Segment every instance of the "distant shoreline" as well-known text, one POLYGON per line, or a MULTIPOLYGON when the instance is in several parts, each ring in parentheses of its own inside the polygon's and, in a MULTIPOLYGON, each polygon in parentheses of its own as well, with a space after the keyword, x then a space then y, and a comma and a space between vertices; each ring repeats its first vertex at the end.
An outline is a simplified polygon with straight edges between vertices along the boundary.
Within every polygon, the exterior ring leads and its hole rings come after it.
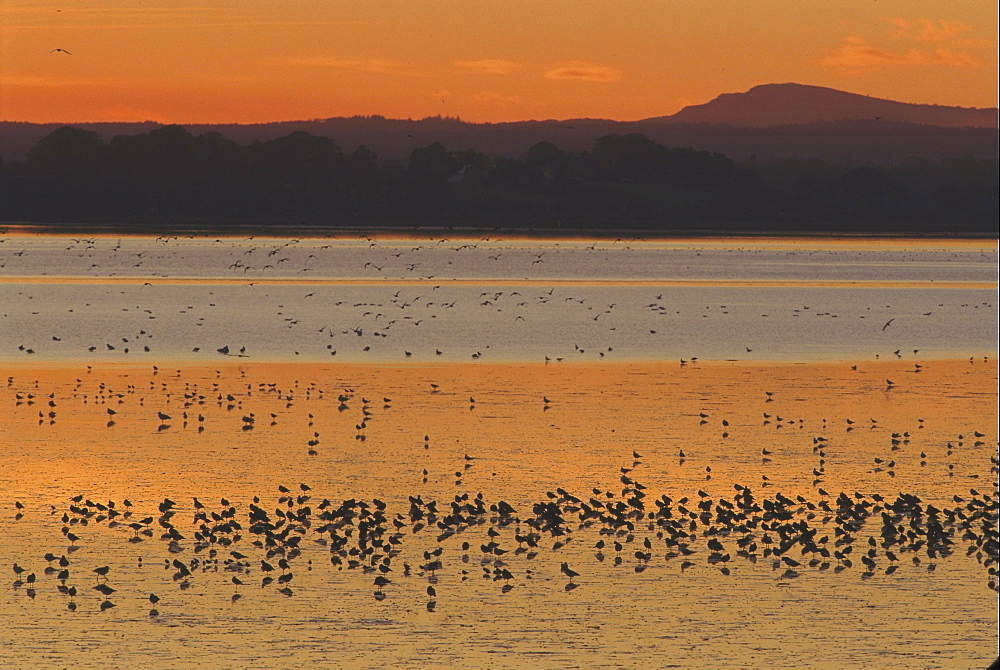
POLYGON ((573 239, 634 241, 643 240, 671 240, 691 238, 716 238, 911 239, 978 240, 998 240, 998 235, 965 231, 954 232, 932 231, 865 232, 854 230, 833 230, 829 231, 777 229, 735 229, 682 227, 667 231, 647 228, 629 228, 517 227, 473 227, 434 225, 406 226, 380 225, 337 227, 303 224, 219 223, 157 223, 108 222, 104 223, 72 222, 44 223, 17 221, 0 221, 0 235, 10 234, 39 235, 45 234, 66 235, 92 234, 99 235, 242 237, 259 236, 280 238, 321 237, 333 239, 363 237, 398 238, 422 238, 426 237, 462 239, 501 235, 511 239, 573 239))

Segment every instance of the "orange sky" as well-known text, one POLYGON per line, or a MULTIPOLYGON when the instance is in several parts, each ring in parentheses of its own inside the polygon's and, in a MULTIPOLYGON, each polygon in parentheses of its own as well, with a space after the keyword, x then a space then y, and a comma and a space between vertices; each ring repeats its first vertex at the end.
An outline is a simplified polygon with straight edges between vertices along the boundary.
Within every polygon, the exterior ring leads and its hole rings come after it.
POLYGON ((674 113, 682 107, 764 83, 794 81, 909 102, 985 107, 997 104, 997 4, 991 1, 866 0, 808 3, 797 0, 371 0, 340 1, 182 0, 168 3, 143 0, 98 0, 66 3, 25 0, 0 0, 0 120, 63 122, 148 119, 163 122, 252 122, 372 114, 403 118, 445 115, 476 121, 595 117, 629 120, 674 113))

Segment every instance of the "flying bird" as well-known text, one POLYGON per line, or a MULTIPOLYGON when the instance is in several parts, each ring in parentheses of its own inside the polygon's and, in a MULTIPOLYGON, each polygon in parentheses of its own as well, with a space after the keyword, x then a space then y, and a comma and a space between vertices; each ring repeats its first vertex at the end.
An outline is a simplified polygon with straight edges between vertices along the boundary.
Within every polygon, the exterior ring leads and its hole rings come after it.
POLYGON ((68 55, 72 55, 71 53, 64 49, 60 48, 55 48, 50 51, 50 53, 54 53, 59 52, 64 53, 68 55))

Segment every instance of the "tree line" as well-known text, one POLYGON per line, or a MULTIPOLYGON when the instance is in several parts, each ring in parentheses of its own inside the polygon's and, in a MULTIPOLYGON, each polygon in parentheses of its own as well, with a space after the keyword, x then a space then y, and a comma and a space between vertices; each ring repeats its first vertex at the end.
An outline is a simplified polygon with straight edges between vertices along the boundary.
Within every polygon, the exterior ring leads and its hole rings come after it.
POLYGON ((151 226, 183 223, 221 229, 234 224, 325 227, 398 226, 526 227, 539 229, 640 230, 665 233, 704 230, 743 232, 899 232, 961 234, 994 234, 998 209, 998 160, 973 158, 934 160, 916 158, 890 165, 834 163, 808 159, 734 161, 722 154, 664 146, 640 134, 607 135, 582 152, 566 151, 549 142, 539 142, 518 158, 496 157, 472 150, 450 151, 437 142, 413 150, 405 165, 382 161, 364 146, 345 153, 333 139, 299 131, 276 139, 240 144, 215 132, 194 135, 181 126, 165 126, 141 134, 116 136, 108 142, 92 131, 65 126, 42 138, 21 161, 0 163, 0 219, 38 222, 112 222, 151 226))

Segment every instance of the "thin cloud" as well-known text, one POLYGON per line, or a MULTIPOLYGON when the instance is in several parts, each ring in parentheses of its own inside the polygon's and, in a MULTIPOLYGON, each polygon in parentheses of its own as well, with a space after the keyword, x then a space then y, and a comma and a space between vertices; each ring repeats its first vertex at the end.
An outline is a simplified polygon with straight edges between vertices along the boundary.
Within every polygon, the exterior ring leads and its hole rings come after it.
POLYGON ((974 31, 974 26, 957 21, 947 21, 945 20, 935 21, 928 19, 918 19, 920 29, 917 34, 917 38, 922 41, 937 42, 952 39, 963 33, 974 31))
POLYGON ((408 62, 386 59, 342 59, 317 56, 293 58, 285 57, 271 57, 262 59, 257 62, 263 66, 331 69, 367 73, 386 74, 408 76, 423 76, 420 72, 416 71, 413 64, 408 62))
POLYGON ((911 49, 904 52, 892 52, 879 49, 869 45, 861 38, 852 36, 845 39, 845 43, 831 55, 820 60, 820 64, 840 70, 847 74, 860 74, 891 66, 936 65, 967 68, 982 68, 984 64, 982 60, 970 54, 941 48, 930 50, 911 49))
POLYGON ((523 102, 523 98, 518 95, 506 95, 492 91, 485 91, 469 96, 474 100, 478 102, 494 103, 517 104, 523 102))
POLYGON ((942 48, 938 48, 933 51, 933 62, 954 67, 975 68, 982 68, 985 64, 982 60, 972 55, 965 52, 957 52, 942 48))
POLYGON ((498 59, 481 59, 483 60, 461 61, 454 62, 454 66, 461 69, 472 72, 491 74, 504 75, 524 69, 524 64, 514 61, 498 59))
POLYGON ((38 88, 46 88, 84 86, 88 87, 119 84, 121 80, 110 78, 56 78, 33 75, 14 75, 0 75, 0 86, 38 88))
POLYGON ((158 7, 126 7, 104 8, 98 7, 94 8, 70 7, 55 9, 51 7, 12 7, 4 9, 5 13, 14 14, 50 15, 54 13, 77 14, 109 14, 120 15, 130 13, 157 14, 187 12, 217 12, 222 10, 217 7, 193 6, 158 7))
POLYGON ((895 26, 895 30, 891 33, 892 37, 899 38, 905 38, 909 37, 912 24, 909 20, 901 17, 885 17, 885 21, 894 26, 895 26))
POLYGON ((885 20, 897 29, 893 32, 893 37, 900 38, 914 39, 921 42, 942 42, 954 39, 964 33, 974 31, 977 26, 957 21, 922 18, 912 21, 897 17, 886 17, 885 20))
MULTIPOLYGON (((241 21, 189 21, 163 20, 163 21, 139 23, 76 23, 72 25, 73 30, 144 30, 151 29, 155 30, 185 28, 247 27, 319 27, 364 25, 360 22, 344 21, 257 21, 253 20, 241 21)), ((51 29, 52 24, 20 24, 8 26, 8 30, 28 30, 51 29)))
POLYGON ((566 61, 556 64, 544 73, 544 78, 555 80, 568 80, 609 83, 621 80, 623 75, 621 71, 615 68, 579 61, 566 61))
POLYGON ((320 27, 365 25, 359 21, 303 21, 269 20, 250 14, 231 18, 218 7, 190 6, 171 7, 76 8, 55 9, 48 7, 27 7, 4 9, 13 18, 4 29, 17 31, 47 29, 58 26, 75 30, 123 30, 234 27, 320 27))

